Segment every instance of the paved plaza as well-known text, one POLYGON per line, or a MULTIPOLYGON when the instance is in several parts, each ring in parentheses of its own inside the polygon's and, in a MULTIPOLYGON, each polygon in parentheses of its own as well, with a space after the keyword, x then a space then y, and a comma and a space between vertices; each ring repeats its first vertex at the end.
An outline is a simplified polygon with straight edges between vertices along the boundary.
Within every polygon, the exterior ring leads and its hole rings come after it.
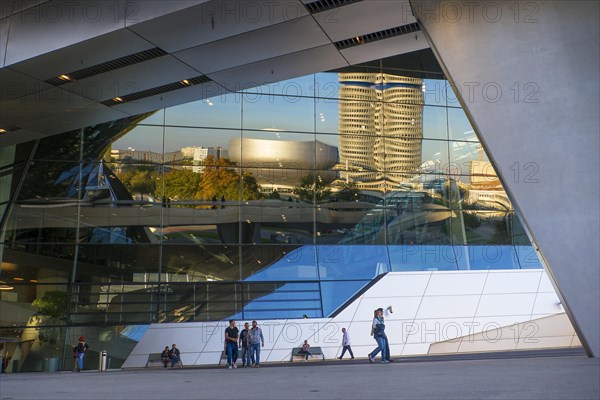
POLYGON ((364 360, 299 363, 295 365, 265 366, 259 369, 244 369, 204 368, 119 370, 104 372, 85 371, 81 372, 3 374, 0 381, 0 400, 52 399, 226 399, 442 399, 598 399, 600 395, 600 360, 579 356, 554 357, 410 362, 398 362, 390 364, 370 364, 364 360))

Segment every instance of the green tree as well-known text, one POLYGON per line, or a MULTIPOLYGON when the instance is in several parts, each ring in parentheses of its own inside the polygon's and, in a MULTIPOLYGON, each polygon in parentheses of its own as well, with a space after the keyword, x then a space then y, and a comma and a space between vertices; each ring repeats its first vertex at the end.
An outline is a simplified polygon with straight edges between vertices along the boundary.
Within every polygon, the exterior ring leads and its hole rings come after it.
POLYGON ((204 161, 205 169, 202 175, 201 189, 199 193, 200 197, 204 199, 210 199, 215 198, 219 199, 224 198, 227 200, 237 200, 240 195, 240 179, 243 183, 242 197, 244 200, 261 199, 260 188, 255 179, 250 173, 244 173, 240 178, 240 175, 232 162, 228 159, 222 158, 217 159, 210 154, 204 161))
POLYGON ((294 188, 293 193, 299 197, 302 200, 306 202, 313 202, 313 198, 317 202, 323 201, 329 198, 331 194, 331 190, 328 189, 326 184, 319 177, 312 174, 301 177, 298 188, 294 188))
POLYGON ((341 201, 357 201, 360 193, 360 190, 356 188, 355 183, 344 183, 341 189, 336 193, 336 197, 341 201))
POLYGON ((124 172, 117 173, 117 176, 128 190, 130 193, 153 194, 156 188, 156 179, 157 175, 154 169, 150 167, 137 167, 135 168, 131 168, 124 172))
POLYGON ((57 319, 66 319, 66 315, 68 310, 69 300, 69 294, 63 291, 47 291, 43 297, 35 299, 31 304, 38 309, 38 312, 44 316, 57 319))
POLYGON ((177 200, 196 200, 200 198, 201 184, 202 178, 201 174, 193 172, 192 170, 186 169, 178 169, 169 171, 162 176, 162 183, 159 183, 157 190, 157 197, 162 198, 163 196, 177 200))

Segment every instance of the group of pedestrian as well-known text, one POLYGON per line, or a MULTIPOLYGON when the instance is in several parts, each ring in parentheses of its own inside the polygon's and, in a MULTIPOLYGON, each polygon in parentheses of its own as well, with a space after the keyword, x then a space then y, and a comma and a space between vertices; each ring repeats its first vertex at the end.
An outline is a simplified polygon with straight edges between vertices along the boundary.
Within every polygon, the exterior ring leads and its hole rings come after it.
POLYGON ((176 364, 181 362, 180 354, 180 350, 177 348, 176 344, 172 344, 172 346, 169 350, 169 346, 165 346, 165 348, 161 354, 161 359, 163 363, 164 368, 168 368, 167 367, 170 361, 172 369, 176 364))
MULTIPOLYGON (((260 366, 260 351, 264 344, 263 330, 258 326, 257 321, 252 321, 252 328, 248 322, 244 323, 244 328, 240 331, 236 326, 235 320, 229 320, 229 326, 225 329, 224 342, 224 349, 226 353, 228 369, 237 368, 237 360, 241 349, 242 367, 247 368, 252 367, 256 368, 260 366)), ((374 311, 374 316, 371 327, 371 334, 377 342, 377 348, 367 355, 370 362, 374 364, 376 355, 381 354, 381 363, 393 362, 390 353, 389 342, 385 331, 384 308, 379 308, 374 311)), ((174 343, 170 349, 167 345, 161 355, 165 369, 171 362, 171 369, 180 361, 180 351, 174 343)), ((347 350, 351 359, 355 359, 351 346, 350 334, 346 328, 342 328, 342 352, 338 359, 342 359, 347 350)), ((73 349, 80 361, 78 370, 83 367, 83 355, 89 346, 84 342, 84 338, 80 336, 80 343, 73 349)), ((299 353, 305 356, 305 360, 312 356, 309 342, 305 339, 299 353)))
POLYGON ((242 350, 242 366, 246 368, 252 367, 256 368, 260 367, 260 353, 261 347, 264 347, 264 338, 261 327, 258 327, 257 321, 252 321, 252 327, 251 329, 248 322, 244 323, 244 329, 240 332, 235 325, 235 320, 229 320, 229 326, 225 330, 224 350, 227 356, 227 367, 230 369, 237 368, 238 349, 242 350))

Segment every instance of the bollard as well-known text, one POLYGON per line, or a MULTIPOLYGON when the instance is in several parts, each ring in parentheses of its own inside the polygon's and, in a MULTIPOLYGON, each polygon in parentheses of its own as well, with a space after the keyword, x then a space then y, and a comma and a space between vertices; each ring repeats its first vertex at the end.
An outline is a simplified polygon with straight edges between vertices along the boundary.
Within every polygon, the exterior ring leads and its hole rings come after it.
POLYGON ((107 369, 107 352, 106 350, 102 350, 100 354, 99 363, 99 371, 106 371, 107 369))

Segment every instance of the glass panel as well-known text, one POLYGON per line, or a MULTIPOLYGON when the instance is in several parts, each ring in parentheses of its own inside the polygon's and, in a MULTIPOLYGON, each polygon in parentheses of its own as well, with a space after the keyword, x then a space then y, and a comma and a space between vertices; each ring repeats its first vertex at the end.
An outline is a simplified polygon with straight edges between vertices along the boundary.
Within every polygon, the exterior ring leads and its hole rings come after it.
POLYGON ((80 244, 78 255, 78 267, 76 273, 76 282, 124 282, 144 285, 148 282, 158 282, 159 260, 159 246, 151 244, 137 244, 133 246, 129 244, 80 244))
POLYGON ((305 316, 311 318, 322 317, 321 306, 321 299, 319 289, 319 284, 315 282, 299 283, 272 283, 246 284, 242 285, 244 300, 244 318, 249 319, 274 318, 301 318, 305 316))
POLYGON ((441 79, 424 79, 423 83, 425 88, 423 95, 425 104, 430 105, 445 106, 447 98, 446 89, 446 81, 441 79))
POLYGON ((240 150, 240 130, 185 128, 165 127, 165 163, 170 164, 168 169, 183 170, 189 170, 200 174, 204 172, 205 165, 214 163, 222 159, 228 159, 236 165, 241 165, 240 150))
POLYGON ((483 246, 454 246, 455 253, 457 258, 459 269, 484 270, 495 269, 519 269, 520 266, 513 246, 491 245, 483 246))
POLYGON ((425 106, 423 110, 423 137, 427 139, 431 139, 448 140, 446 108, 430 106, 425 106))
POLYGON ((388 248, 392 271, 426 271, 449 270, 458 270, 457 259, 453 247, 448 245, 422 245, 418 246, 412 245, 406 246, 388 246, 388 248))
POLYGON ((217 128, 232 128, 237 129, 241 128, 242 95, 238 93, 231 93, 176 106, 165 109, 165 115, 166 125, 217 128))
POLYGON ((332 72, 322 72, 314 75, 315 79, 315 91, 314 96, 319 98, 318 102, 325 100, 337 99, 339 97, 340 81, 339 83, 338 73, 332 72))
POLYGON ((272 83, 256 87, 242 88, 244 101, 255 102, 261 97, 276 96, 287 96, 292 98, 301 97, 314 97, 320 87, 315 86, 315 76, 311 74, 282 81, 272 83))
POLYGON ((156 322, 156 317, 158 301, 158 284, 127 284, 111 282, 100 284, 81 283, 74 286, 71 298, 71 312, 70 317, 71 323, 80 324, 94 324, 117 323, 121 324, 132 323, 156 322))
POLYGON ((244 202, 242 206, 243 234, 243 242, 258 244, 264 243, 279 244, 312 244, 314 237, 314 227, 315 211, 312 206, 292 201, 264 199, 244 202))
POLYGON ((75 252, 75 246, 70 244, 35 242, 30 243, 22 242, 15 242, 7 235, 2 257, 2 280, 14 279, 19 282, 28 282, 32 283, 43 282, 65 282, 69 281, 73 268, 73 260, 75 252))
POLYGON ((243 272, 243 279, 246 281, 284 281, 307 280, 314 280, 318 278, 316 264, 316 251, 315 246, 309 245, 271 245, 253 246, 242 246, 243 272))
POLYGON ((448 122, 449 140, 470 141, 479 142, 479 141, 469 121, 466 116, 465 112, 460 108, 448 108, 448 122))
POLYGON ((199 281, 203 282, 224 281, 236 281, 240 279, 239 250, 238 246, 222 245, 206 245, 202 244, 194 245, 188 245, 184 244, 176 245, 169 244, 162 246, 162 270, 164 282, 192 282, 199 281))
POLYGON ((161 126, 136 126, 121 136, 116 136, 110 147, 110 161, 121 163, 146 164, 158 164, 163 162, 163 156, 164 128, 161 126))
POLYGON ((325 281, 320 283, 321 289, 324 316, 329 316, 341 306, 351 299, 355 294, 370 282, 370 280, 366 280, 362 281, 325 281))
POLYGON ((385 246, 348 246, 333 245, 329 246, 317 246, 317 250, 320 280, 359 279, 370 279, 376 276, 389 271, 389 261, 385 246))
POLYGON ((535 249, 532 245, 518 245, 514 247, 519 264, 522 269, 539 269, 543 268, 535 249))
POLYGON ((294 131, 301 132, 314 132, 314 99, 308 98, 281 96, 276 96, 268 94, 260 95, 255 95, 245 94, 243 97, 244 101, 243 106, 243 129, 271 130, 294 131))

